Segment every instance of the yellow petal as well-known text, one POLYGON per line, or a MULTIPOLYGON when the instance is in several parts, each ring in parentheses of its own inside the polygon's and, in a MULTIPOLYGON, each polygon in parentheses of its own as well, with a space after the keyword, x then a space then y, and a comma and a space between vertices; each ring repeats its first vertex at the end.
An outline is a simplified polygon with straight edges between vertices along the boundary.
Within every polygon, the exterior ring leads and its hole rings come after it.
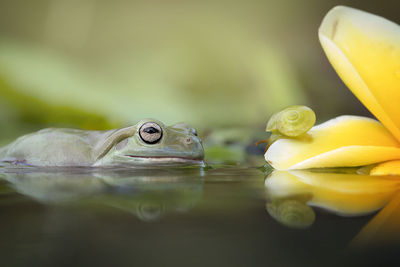
POLYGON ((360 100, 389 130, 400 141, 400 110, 399 106, 400 100, 400 26, 381 17, 351 8, 339 6, 332 9, 325 17, 319 29, 319 37, 323 48, 334 68, 345 83, 360 100))
POLYGON ((395 159, 400 159, 400 144, 387 130, 383 125, 375 120, 369 118, 356 116, 341 116, 314 127, 308 133, 308 138, 302 139, 281 139, 275 142, 270 146, 265 155, 265 159, 276 169, 281 170, 285 170, 332 167, 341 167, 362 166, 395 159))
POLYGON ((400 188, 400 180, 394 177, 380 177, 364 175, 350 174, 326 173, 303 171, 274 171, 265 181, 267 192, 270 199, 281 198, 288 198, 306 194, 311 195, 310 200, 306 203, 309 205, 323 208, 342 215, 353 216, 369 213, 378 210, 384 206, 400 188))
POLYGON ((382 163, 376 166, 370 171, 370 175, 400 175, 400 160, 393 160, 395 161, 390 161, 382 163))

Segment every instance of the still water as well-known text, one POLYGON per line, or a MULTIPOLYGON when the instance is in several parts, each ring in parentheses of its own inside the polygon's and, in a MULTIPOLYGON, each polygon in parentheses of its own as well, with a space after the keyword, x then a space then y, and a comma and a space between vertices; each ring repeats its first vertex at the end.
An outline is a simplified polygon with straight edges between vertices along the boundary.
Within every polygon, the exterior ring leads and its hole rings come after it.
POLYGON ((271 172, 260 168, 233 166, 216 166, 211 168, 179 168, 115 170, 76 169, 63 171, 14 169, 10 170, 0 169, 0 266, 248 266, 360 266, 396 263, 400 245, 400 198, 396 195, 400 186, 400 177, 374 177, 349 173, 293 172, 271 172))

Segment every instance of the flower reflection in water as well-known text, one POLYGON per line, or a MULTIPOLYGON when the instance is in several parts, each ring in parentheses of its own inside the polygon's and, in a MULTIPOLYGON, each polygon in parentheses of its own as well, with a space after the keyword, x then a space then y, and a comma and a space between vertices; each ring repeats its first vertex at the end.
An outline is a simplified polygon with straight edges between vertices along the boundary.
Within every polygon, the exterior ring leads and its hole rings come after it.
POLYGON ((353 248, 368 247, 375 247, 390 243, 399 244, 400 240, 400 193, 397 193, 387 205, 367 224, 353 240, 349 246, 353 248))
POLYGON ((382 208, 385 204, 389 202, 400 188, 400 178, 393 176, 377 176, 361 175, 353 173, 324 173, 316 171, 274 171, 266 178, 265 183, 268 201, 267 206, 268 213, 279 222, 289 227, 296 228, 304 228, 312 225, 314 221, 312 212, 304 206, 314 207, 318 207, 341 216, 359 216, 369 214, 382 208), (292 203, 289 211, 292 215, 275 212, 276 208, 272 209, 277 203, 286 203, 292 203), (284 217, 294 218, 291 222, 284 217))

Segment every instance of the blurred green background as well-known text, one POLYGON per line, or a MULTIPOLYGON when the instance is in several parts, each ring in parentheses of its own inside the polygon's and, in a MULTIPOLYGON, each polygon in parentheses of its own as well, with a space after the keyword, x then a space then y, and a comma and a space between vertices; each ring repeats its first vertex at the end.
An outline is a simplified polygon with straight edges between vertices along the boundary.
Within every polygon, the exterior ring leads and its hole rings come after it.
POLYGON ((366 110, 342 83, 328 62, 319 44, 317 33, 320 22, 329 9, 338 4, 351 6, 384 16, 396 22, 400 22, 400 1, 382 1, 370 0, 338 1, 324 0, 180 1, 176 0, 156 1, 133 1, 67 0, 42 1, 0 0, 0 140, 8 140, 20 134, 46 127, 75 127, 87 129, 105 129, 133 124, 142 118, 151 117, 159 119, 168 124, 185 121, 203 131, 214 128, 235 127, 262 129, 271 113, 293 104, 307 104, 316 110, 319 121, 341 114, 369 114, 366 110))

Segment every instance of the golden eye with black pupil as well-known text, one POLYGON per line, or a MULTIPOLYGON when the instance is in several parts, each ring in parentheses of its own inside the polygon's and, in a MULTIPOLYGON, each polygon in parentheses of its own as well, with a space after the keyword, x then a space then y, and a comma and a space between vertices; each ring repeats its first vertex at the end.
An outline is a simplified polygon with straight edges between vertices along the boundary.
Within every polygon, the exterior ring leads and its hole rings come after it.
POLYGON ((157 124, 153 122, 147 122, 140 127, 139 131, 139 135, 143 142, 147 143, 148 144, 154 144, 158 143, 161 139, 163 135, 162 128, 157 124))

